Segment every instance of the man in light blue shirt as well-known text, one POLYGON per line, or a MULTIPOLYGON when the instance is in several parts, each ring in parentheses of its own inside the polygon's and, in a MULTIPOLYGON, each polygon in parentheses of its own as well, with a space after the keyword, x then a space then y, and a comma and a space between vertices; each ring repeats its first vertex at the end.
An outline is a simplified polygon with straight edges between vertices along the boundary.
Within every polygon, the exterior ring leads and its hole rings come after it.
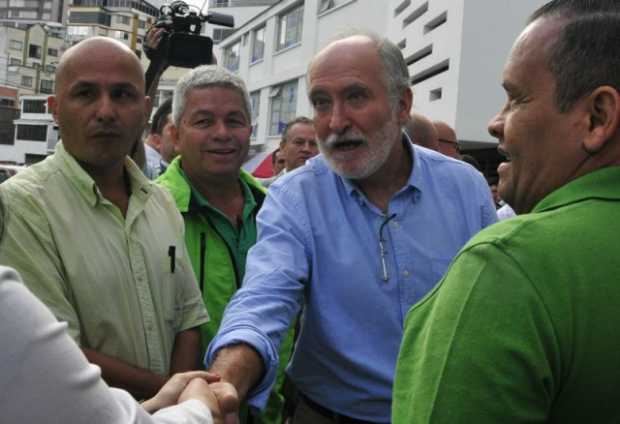
POLYGON ((220 330, 207 353, 206 364, 237 388, 240 397, 259 407, 265 403, 277 369, 277 348, 290 322, 304 305, 300 336, 288 372, 302 395, 293 423, 371 422, 385 423, 390 421, 391 388, 406 312, 439 281, 454 255, 474 234, 497 219, 485 179, 469 165, 413 144, 400 130, 408 118, 412 101, 407 67, 398 48, 390 42, 366 33, 347 36, 332 43, 316 55, 309 66, 308 83, 318 141, 323 154, 275 182, 257 218, 259 239, 249 254, 244 284, 228 306, 220 330))

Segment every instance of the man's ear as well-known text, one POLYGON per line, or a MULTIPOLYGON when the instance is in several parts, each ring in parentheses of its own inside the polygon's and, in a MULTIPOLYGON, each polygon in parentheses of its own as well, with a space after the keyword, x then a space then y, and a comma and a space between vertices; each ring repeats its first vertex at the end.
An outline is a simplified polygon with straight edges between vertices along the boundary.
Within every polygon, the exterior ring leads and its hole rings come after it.
POLYGON ((151 115, 153 104, 152 106, 152 101, 151 97, 147 96, 144 97, 145 107, 145 122, 149 123, 148 122, 151 115))
POLYGON ((58 123, 58 103, 56 97, 57 96, 49 96, 47 99, 48 110, 52 112, 51 113, 57 125, 58 123))
POLYGON ((174 147, 174 149, 175 153, 180 154, 180 137, 179 130, 173 122, 169 127, 168 129, 170 133, 170 138, 174 147))
POLYGON ((596 153, 602 149, 608 141, 612 140, 617 132, 620 119, 620 93, 614 88, 610 86, 601 86, 594 90, 586 99, 589 119, 589 126, 587 134, 583 141, 584 149, 589 153, 596 153))
POLYGON ((411 88, 407 87, 401 94, 399 101, 398 116, 399 124, 404 125, 410 118, 410 113, 412 105, 413 99, 413 93, 411 88))

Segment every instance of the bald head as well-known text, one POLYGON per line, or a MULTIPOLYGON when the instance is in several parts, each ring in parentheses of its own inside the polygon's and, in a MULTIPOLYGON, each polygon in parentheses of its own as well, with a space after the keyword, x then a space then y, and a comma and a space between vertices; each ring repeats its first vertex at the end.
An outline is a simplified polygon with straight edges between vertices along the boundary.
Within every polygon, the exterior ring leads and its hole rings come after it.
POLYGON ((141 63, 136 55, 128 46, 117 40, 107 37, 93 37, 81 41, 64 52, 60 59, 56 72, 55 86, 57 95, 59 93, 67 80, 71 80, 73 71, 77 68, 79 69, 81 63, 88 61, 95 55, 100 58, 114 62, 124 62, 143 82, 142 86, 144 86, 144 77, 141 63))
POLYGON ((96 176, 110 172, 117 174, 122 171, 126 157, 141 136, 150 108, 150 99, 144 95, 145 87, 141 64, 132 50, 118 41, 109 38, 95 37, 81 42, 66 51, 61 58, 57 72, 55 95, 48 98, 49 107, 58 125, 64 148, 88 170, 97 169, 96 176))
POLYGON ((414 143, 433 150, 439 151, 438 133, 432 121, 424 116, 416 112, 412 112, 409 120, 405 126, 406 131, 414 143))
POLYGON ((439 151, 443 154, 460 160, 461 156, 459 150, 458 140, 455 132, 453 128, 446 123, 442 121, 434 121, 433 123, 437 131, 439 143, 439 151))

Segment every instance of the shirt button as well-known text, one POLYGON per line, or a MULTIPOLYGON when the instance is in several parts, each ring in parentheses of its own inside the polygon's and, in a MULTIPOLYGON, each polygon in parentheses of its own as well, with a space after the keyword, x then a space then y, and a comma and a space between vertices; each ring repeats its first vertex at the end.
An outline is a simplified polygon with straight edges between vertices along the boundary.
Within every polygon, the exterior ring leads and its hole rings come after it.
POLYGON ((410 272, 407 270, 406 269, 403 273, 404 278, 405 277, 409 277, 410 276, 410 272))

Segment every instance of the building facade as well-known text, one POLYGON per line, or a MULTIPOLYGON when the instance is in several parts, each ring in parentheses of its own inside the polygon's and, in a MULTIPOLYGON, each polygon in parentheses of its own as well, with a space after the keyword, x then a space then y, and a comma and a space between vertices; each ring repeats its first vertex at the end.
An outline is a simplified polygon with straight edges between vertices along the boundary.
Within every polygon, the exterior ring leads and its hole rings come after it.
POLYGON ((52 22, 63 23, 63 17, 66 16, 66 9, 71 0, 0 0, 0 23, 18 23, 27 24, 52 22))
POLYGON ((60 56, 66 47, 63 27, 59 24, 44 24, 39 23, 20 27, 0 26, 0 86, 17 89, 19 95, 28 94, 52 94, 54 89, 55 72, 60 56))

